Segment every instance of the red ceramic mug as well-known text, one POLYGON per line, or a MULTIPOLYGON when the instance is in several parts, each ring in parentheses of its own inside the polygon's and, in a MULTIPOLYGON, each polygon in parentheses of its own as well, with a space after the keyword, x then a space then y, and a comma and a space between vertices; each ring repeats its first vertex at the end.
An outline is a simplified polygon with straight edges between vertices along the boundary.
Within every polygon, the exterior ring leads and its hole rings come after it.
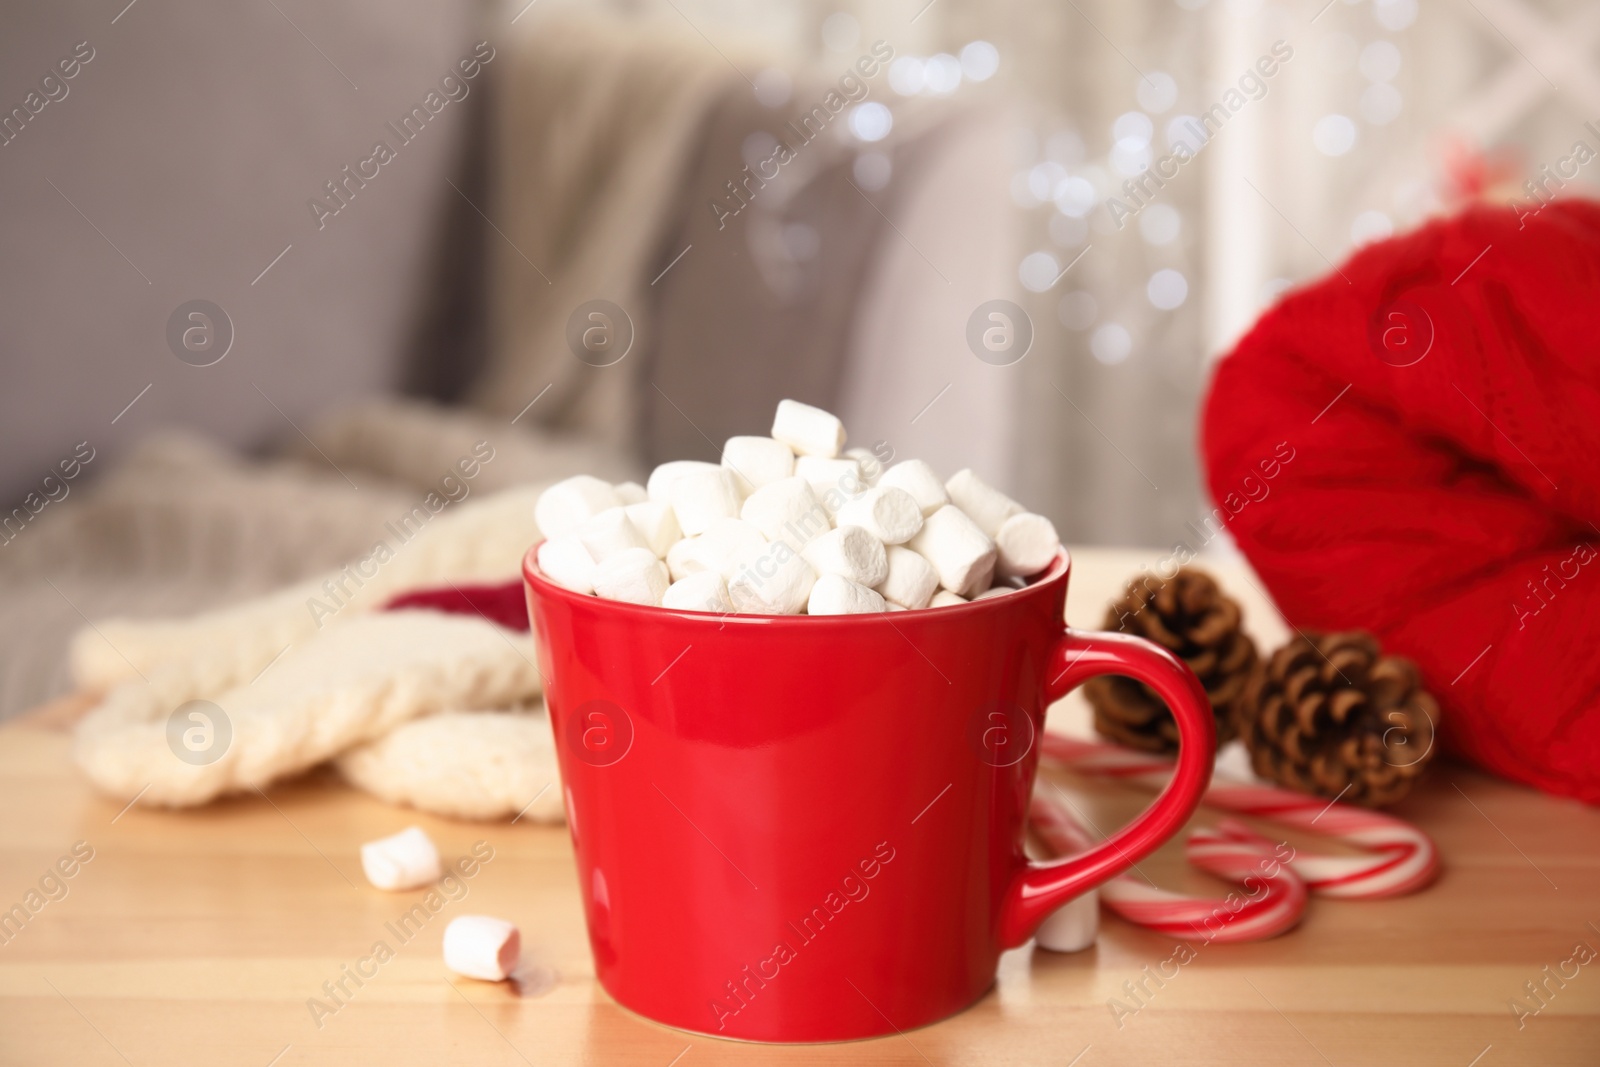
POLYGON ((946 608, 900 613, 823 617, 717 615, 622 603, 573 593, 545 578, 530 550, 524 571, 597 975, 615 1001, 648 1018, 689 1031, 756 1041, 811 1042, 864 1038, 922 1026, 969 1007, 992 986, 1000 952, 1023 943, 1055 908, 1130 867, 1182 827, 1208 782, 1215 745, 1214 719, 1202 687, 1181 662, 1157 645, 1122 635, 1067 630, 1062 621, 1070 561, 1064 552, 1044 577, 1016 593, 946 608), (1125 674, 1149 684, 1173 709, 1183 742, 1170 786, 1131 824, 1085 854, 1046 864, 1030 863, 1022 848, 1045 707, 1089 676, 1125 674))

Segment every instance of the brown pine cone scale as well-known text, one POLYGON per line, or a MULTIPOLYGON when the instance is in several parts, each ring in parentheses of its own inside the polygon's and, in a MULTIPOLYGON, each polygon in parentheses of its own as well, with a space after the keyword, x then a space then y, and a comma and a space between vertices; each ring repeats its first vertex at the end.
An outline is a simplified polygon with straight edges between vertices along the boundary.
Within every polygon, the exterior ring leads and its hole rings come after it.
MULTIPOLYGON (((1185 662, 1202 682, 1216 716, 1219 745, 1235 737, 1238 710, 1259 657, 1254 643, 1241 627, 1241 608, 1203 571, 1183 567, 1169 580, 1146 575, 1136 578, 1109 608, 1103 628, 1146 638, 1169 650, 1185 662)), ((1104 676, 1088 681, 1083 688, 1093 710, 1096 731, 1114 742, 1147 751, 1169 753, 1178 749, 1177 725, 1163 701, 1144 684, 1119 676, 1104 676)))
POLYGON ((1402 657, 1383 655, 1375 638, 1362 630, 1323 635, 1303 634, 1273 654, 1256 674, 1241 705, 1240 730, 1258 775, 1298 791, 1373 807, 1391 805, 1406 794, 1431 758, 1438 705, 1423 688, 1415 665, 1402 657))

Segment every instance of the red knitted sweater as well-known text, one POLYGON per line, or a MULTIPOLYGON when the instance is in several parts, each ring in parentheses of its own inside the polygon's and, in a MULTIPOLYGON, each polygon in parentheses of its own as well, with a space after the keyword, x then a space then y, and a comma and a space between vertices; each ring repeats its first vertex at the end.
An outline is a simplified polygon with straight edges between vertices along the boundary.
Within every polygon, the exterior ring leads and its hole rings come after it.
POLYGON ((1499 775, 1600 804, 1600 390, 1600 205, 1564 200, 1531 214, 1481 207, 1362 250, 1330 276, 1292 293, 1265 315, 1218 368, 1205 403, 1202 445, 1212 495, 1230 514, 1229 529, 1291 622, 1308 629, 1369 628, 1392 650, 1416 660, 1442 708, 1441 741, 1458 753, 1499 775), (1259 475, 1285 441, 1294 455, 1268 484, 1259 475))

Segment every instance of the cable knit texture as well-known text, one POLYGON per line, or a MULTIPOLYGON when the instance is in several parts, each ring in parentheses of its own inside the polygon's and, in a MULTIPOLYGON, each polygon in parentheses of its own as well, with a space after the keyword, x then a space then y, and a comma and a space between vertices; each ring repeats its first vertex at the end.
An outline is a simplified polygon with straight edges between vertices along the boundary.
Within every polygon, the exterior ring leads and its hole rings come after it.
MULTIPOLYGON (((379 540, 399 541, 389 530, 455 470, 454 500, 427 524, 442 524, 502 490, 537 487, 581 471, 620 481, 638 473, 614 452, 577 438, 560 438, 497 418, 386 399, 340 410, 305 425, 308 438, 290 432, 287 445, 267 461, 238 458, 192 435, 169 431, 154 435, 114 467, 100 470, 103 458, 19 534, 0 547, 0 719, 74 688, 102 688, 152 669, 172 644, 196 633, 186 622, 160 622, 276 594, 281 604, 261 612, 272 620, 258 641, 244 633, 243 652, 217 641, 207 647, 226 662, 217 668, 219 680, 250 677, 312 619, 305 602, 342 565, 361 561, 379 540), (461 478, 455 465, 482 441, 495 450, 473 479, 461 478), (110 646, 85 625, 90 622, 119 637, 110 646), (77 674, 69 668, 67 648, 76 635, 77 674), (283 590, 315 576, 304 588, 283 590)), ((398 548, 368 600, 405 575, 416 543, 398 548)), ((493 581, 513 578, 523 545, 516 548, 493 581)), ((243 631, 259 608, 253 605, 238 609, 243 631)), ((531 530, 531 519, 518 515, 519 527, 531 530)), ((206 621, 227 624, 227 614, 206 621)))
POLYGON ((381 562, 368 553, 369 564, 346 568, 239 605, 177 621, 107 620, 81 630, 72 643, 72 662, 76 680, 83 688, 100 689, 167 665, 183 664, 205 678, 198 688, 214 690, 249 679, 289 645, 312 638, 324 629, 379 606, 402 591, 449 582, 474 583, 516 575, 522 556, 537 539, 533 510, 539 489, 511 489, 439 515, 404 543, 390 528, 376 541, 392 549, 392 558, 381 562))
POLYGON ((544 713, 513 713, 486 711, 448 711, 407 722, 374 742, 355 747, 339 758, 336 767, 353 784, 391 803, 408 805, 437 814, 468 819, 520 818, 543 823, 560 823, 564 818, 561 785, 550 724, 544 713))
POLYGON ((78 727, 75 755, 79 764, 95 785, 112 796, 171 806, 196 805, 233 791, 264 787, 278 778, 298 773, 422 714, 461 707, 504 707, 527 700, 539 692, 539 676, 524 637, 477 618, 426 610, 359 615, 292 649, 253 680, 218 691, 184 663, 167 663, 153 671, 149 680, 121 683, 78 727), (216 728, 217 758, 197 765, 176 756, 168 718, 196 698, 210 700, 225 716, 231 738, 216 728))
POLYGON ((268 463, 243 461, 181 434, 155 439, 68 503, 56 505, 0 553, 0 621, 14 621, 0 647, 1 700, 11 709, 32 705, 64 687, 66 631, 71 626, 72 685, 106 694, 79 726, 75 753, 96 786, 118 798, 179 807, 267 784, 348 752, 343 768, 349 780, 389 800, 459 817, 495 817, 525 809, 528 819, 561 819, 559 784, 533 799, 554 776, 554 753, 543 716, 470 713, 462 709, 525 707, 541 689, 528 635, 495 624, 500 616, 525 627, 525 612, 377 611, 410 590, 446 590, 456 599, 517 578, 521 557, 538 536, 532 506, 544 484, 584 470, 618 481, 635 473, 611 451, 475 415, 386 400, 338 413, 310 428, 309 438, 268 463), (198 699, 218 706, 232 734, 216 760, 197 764, 179 757, 168 721, 198 699), (475 474, 463 475, 460 462, 479 459, 475 474))
POLYGON ((1600 622, 1600 361, 1596 357, 1600 318, 1600 206, 1569 200, 1528 215, 1482 207, 1360 251, 1333 275, 1291 294, 1265 316, 1219 367, 1205 405, 1203 443, 1210 488, 1229 529, 1291 622, 1308 629, 1371 629, 1388 650, 1415 660, 1442 708, 1441 737, 1449 747, 1493 772, 1546 790, 1600 804, 1600 660, 1593 653, 1600 622))

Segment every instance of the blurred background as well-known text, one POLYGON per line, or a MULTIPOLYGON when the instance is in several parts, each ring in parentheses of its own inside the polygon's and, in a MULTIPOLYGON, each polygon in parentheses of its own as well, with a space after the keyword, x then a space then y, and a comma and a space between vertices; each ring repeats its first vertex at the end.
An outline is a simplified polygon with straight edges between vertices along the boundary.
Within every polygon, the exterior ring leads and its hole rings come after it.
POLYGON ((482 440, 495 457, 449 498, 582 470, 622 479, 669 458, 715 458, 727 435, 766 432, 776 400, 789 395, 838 411, 856 442, 978 473, 1053 519, 1069 542, 1217 550, 1195 457, 1196 409, 1212 363, 1287 288, 1327 272, 1353 249, 1477 197, 1533 203, 1522 183, 1560 170, 1567 192, 1582 191, 1600 169, 1570 162, 1576 141, 1600 147, 1599 6, 1577 0, 764 0, 531 1, 65 0, 47 5, 8 3, 0 17, 0 188, 7 206, 1 288, 0 493, 0 715, 32 706, 67 686, 63 649, 72 631, 105 615, 167 615, 226 603, 354 559, 482 440))

